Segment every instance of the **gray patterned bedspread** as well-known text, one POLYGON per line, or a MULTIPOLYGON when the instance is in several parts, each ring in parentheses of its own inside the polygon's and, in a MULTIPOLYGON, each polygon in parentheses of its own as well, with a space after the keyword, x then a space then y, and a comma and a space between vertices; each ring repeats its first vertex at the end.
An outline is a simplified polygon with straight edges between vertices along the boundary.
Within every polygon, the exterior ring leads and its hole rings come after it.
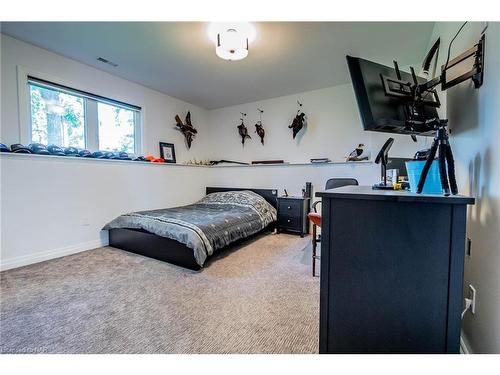
POLYGON ((198 264, 202 266, 207 258, 216 250, 222 248, 239 239, 245 238, 258 232, 277 219, 276 209, 262 197, 254 192, 245 190, 214 193, 207 195, 197 203, 185 206, 124 214, 118 217, 106 225, 103 230, 118 228, 142 229, 156 235, 172 239, 184 244, 194 250, 194 256, 198 264))

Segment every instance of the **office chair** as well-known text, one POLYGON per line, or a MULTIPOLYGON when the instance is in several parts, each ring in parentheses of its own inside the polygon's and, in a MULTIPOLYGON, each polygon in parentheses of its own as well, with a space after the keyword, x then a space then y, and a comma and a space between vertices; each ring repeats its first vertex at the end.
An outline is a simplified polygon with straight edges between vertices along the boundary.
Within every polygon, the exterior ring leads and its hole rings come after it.
MULTIPOLYGON (((314 211, 309 213, 308 216, 310 220, 313 224, 312 243, 312 269, 313 277, 317 276, 316 275, 316 260, 321 258, 316 253, 317 248, 317 244, 321 239, 321 235, 317 235, 317 227, 321 227, 321 215, 317 211, 317 205, 322 201, 316 201, 312 207, 314 211)), ((353 178, 332 178, 327 180, 325 188, 326 190, 351 185, 358 185, 358 181, 353 178)))

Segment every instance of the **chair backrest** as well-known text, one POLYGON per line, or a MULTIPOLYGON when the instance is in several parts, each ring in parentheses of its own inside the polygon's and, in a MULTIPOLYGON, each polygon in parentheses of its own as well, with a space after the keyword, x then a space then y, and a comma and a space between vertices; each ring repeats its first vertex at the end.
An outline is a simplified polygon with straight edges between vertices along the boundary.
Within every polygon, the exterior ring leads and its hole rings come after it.
POLYGON ((358 185, 358 181, 356 179, 352 178, 332 178, 328 180, 327 180, 325 189, 330 189, 351 185, 358 185))

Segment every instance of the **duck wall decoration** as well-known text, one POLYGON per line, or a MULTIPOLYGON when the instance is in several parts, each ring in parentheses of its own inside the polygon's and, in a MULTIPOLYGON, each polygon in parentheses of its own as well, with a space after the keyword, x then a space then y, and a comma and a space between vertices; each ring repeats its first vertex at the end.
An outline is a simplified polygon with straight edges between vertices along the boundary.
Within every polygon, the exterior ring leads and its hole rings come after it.
POLYGON ((264 145, 265 129, 263 128, 262 121, 262 115, 264 111, 258 108, 260 119, 255 125, 255 132, 257 133, 261 140, 262 145, 264 145))
POLYGON ((248 138, 251 139, 251 136, 248 134, 248 130, 244 123, 244 117, 247 115, 244 113, 240 112, 242 116, 240 119, 241 120, 241 124, 237 126, 238 132, 241 137, 241 142, 244 147, 245 140, 248 138))
POLYGON ((293 120, 291 125, 287 126, 293 130, 293 139, 295 139, 297 135, 304 126, 306 122, 306 116, 304 112, 302 110, 302 105, 303 104, 298 101, 297 100, 298 110, 297 108, 297 113, 293 120))
POLYGON ((194 135, 197 134, 197 131, 192 124, 191 121, 190 111, 188 111, 188 112, 185 119, 185 124, 184 124, 178 114, 175 116, 176 124, 176 129, 177 129, 184 135, 188 149, 190 149, 194 135))

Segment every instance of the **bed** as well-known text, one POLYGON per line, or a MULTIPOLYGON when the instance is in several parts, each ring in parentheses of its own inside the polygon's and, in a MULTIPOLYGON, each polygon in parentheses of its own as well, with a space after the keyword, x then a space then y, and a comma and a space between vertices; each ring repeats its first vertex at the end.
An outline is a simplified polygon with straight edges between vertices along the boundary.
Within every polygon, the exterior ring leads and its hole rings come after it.
POLYGON ((272 229, 276 223, 277 189, 260 189, 207 187, 205 197, 200 201, 190 205, 165 209, 137 212, 121 215, 102 228, 109 231, 109 242, 110 246, 167 262, 193 270, 200 270, 208 259, 216 252, 263 231, 272 229))

